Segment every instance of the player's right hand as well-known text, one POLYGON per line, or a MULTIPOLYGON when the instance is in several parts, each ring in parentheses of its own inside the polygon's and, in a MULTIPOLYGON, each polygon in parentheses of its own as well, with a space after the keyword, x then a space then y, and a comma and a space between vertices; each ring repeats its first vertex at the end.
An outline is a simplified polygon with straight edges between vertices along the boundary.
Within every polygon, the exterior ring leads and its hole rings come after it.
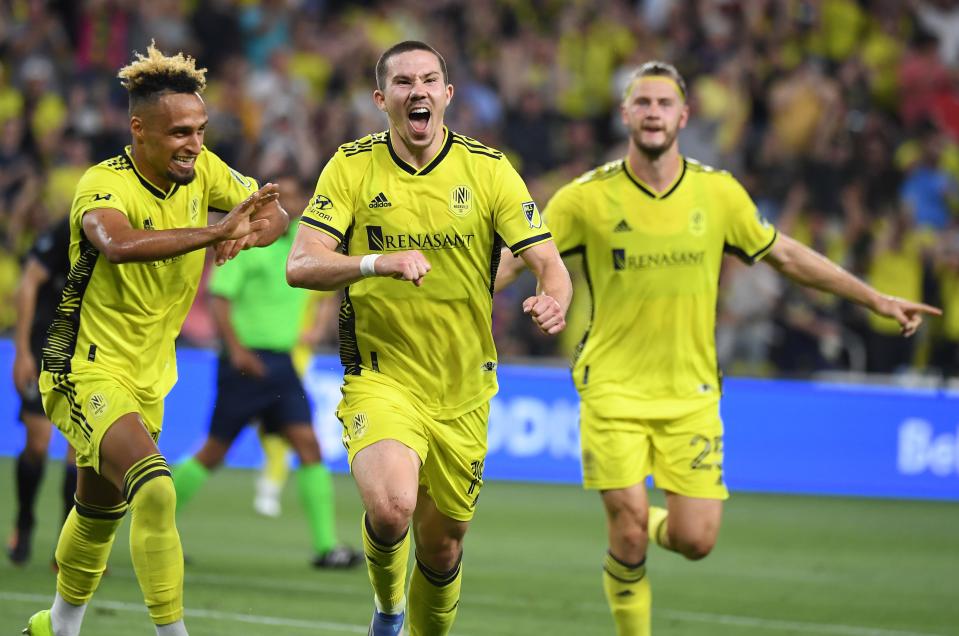
POLYGON ((409 281, 417 286, 421 286, 427 273, 431 270, 431 266, 423 254, 416 250, 385 254, 375 261, 374 268, 377 276, 388 276, 396 279, 409 281))
POLYGON ((277 184, 267 183, 236 206, 223 218, 216 225, 220 232, 220 240, 225 241, 243 238, 252 232, 261 231, 269 226, 269 221, 264 219, 258 220, 251 220, 251 215, 268 203, 278 200, 279 194, 277 184))
POLYGON ((229 355, 232 366, 243 374, 258 378, 264 378, 267 374, 267 370, 261 359, 253 352, 246 348, 241 347, 230 351, 229 355))
POLYGON ((14 383, 17 390, 21 395, 26 395, 35 389, 38 377, 37 365, 34 356, 28 351, 22 351, 18 350, 15 356, 13 373, 14 383))

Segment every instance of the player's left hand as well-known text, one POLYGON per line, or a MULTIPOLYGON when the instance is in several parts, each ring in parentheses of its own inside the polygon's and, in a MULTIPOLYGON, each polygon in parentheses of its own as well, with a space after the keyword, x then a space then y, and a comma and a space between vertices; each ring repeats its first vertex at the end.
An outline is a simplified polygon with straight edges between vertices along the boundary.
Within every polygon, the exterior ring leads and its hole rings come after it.
POLYGON ((916 332, 922 323, 924 314, 942 316, 942 310, 936 307, 922 303, 916 303, 892 296, 881 296, 875 309, 876 313, 896 320, 900 326, 903 337, 910 337, 916 332))
POLYGON ((540 294, 526 299, 522 305, 524 313, 529 314, 536 325, 544 334, 554 335, 562 331, 566 326, 565 315, 558 301, 548 295, 540 294))

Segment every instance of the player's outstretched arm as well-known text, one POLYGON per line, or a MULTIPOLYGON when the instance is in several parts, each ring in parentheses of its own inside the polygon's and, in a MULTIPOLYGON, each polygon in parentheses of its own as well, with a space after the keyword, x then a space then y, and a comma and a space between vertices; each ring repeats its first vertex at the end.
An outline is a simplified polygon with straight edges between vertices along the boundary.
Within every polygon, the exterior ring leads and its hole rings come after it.
POLYGON ((386 276, 411 282, 420 287, 432 266, 419 251, 413 250, 392 253, 360 256, 343 255, 337 252, 338 241, 330 235, 301 224, 299 228, 287 261, 287 282, 292 286, 324 291, 337 290, 369 276, 386 276))
POLYGON ((17 310, 14 337, 15 353, 13 375, 16 389, 22 394, 26 393, 30 387, 35 385, 38 374, 37 362, 32 354, 30 343, 32 326, 35 314, 38 290, 50 277, 49 271, 35 258, 27 258, 16 292, 15 301, 17 310))
POLYGON ((795 282, 824 291, 830 292, 863 306, 880 315, 897 320, 903 336, 912 336, 921 325, 924 315, 942 315, 941 309, 929 305, 882 294, 878 291, 817 252, 781 233, 765 260, 780 272, 795 282))
POLYGON ((264 220, 251 220, 251 215, 264 206, 277 200, 277 193, 275 184, 267 184, 233 208, 220 222, 206 227, 159 230, 146 230, 133 228, 126 216, 116 209, 102 208, 89 211, 82 217, 83 232, 99 251, 112 263, 146 262, 170 258, 225 241, 241 238, 253 232, 265 230, 268 222, 264 220))
POLYGON ((540 330, 547 334, 554 335, 563 330, 566 325, 565 317, 572 298, 572 286, 569 274, 553 242, 549 241, 529 248, 522 252, 521 259, 527 265, 537 278, 537 295, 527 298, 523 303, 523 311, 529 314, 540 330))

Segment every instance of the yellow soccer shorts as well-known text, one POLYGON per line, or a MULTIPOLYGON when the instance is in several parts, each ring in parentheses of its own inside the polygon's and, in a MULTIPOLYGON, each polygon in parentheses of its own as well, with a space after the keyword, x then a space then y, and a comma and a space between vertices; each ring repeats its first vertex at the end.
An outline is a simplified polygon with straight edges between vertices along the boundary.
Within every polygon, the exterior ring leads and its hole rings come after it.
POLYGON ((347 376, 343 389, 343 397, 337 409, 337 416, 343 426, 343 443, 347 450, 350 465, 359 451, 381 440, 395 440, 415 451, 421 460, 420 485, 425 488, 441 513, 455 520, 468 521, 472 519, 483 482, 482 476, 487 447, 489 404, 485 404, 459 417, 448 420, 434 419, 413 396, 403 390, 375 379, 375 375, 347 376))
POLYGON ((132 391, 107 373, 83 371, 76 373, 61 374, 44 371, 40 377, 40 386, 45 412, 75 450, 78 467, 91 467, 100 474, 100 444, 108 429, 122 416, 129 413, 138 413, 144 426, 155 442, 159 439, 163 415, 163 400, 147 403, 137 399, 132 391))
POLYGON ((642 482, 651 474, 657 488, 690 497, 723 500, 729 497, 723 478, 723 426, 719 413, 719 405, 715 404, 682 417, 671 419, 652 419, 600 417, 587 401, 581 402, 581 437, 583 480, 585 489, 606 490, 626 488, 642 482))

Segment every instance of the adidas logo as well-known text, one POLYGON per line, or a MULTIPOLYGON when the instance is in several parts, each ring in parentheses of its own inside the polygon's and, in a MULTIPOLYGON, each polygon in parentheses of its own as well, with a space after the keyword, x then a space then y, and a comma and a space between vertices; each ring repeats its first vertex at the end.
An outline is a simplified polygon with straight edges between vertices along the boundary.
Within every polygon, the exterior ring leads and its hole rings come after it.
POLYGON ((614 228, 613 232, 631 232, 632 230, 631 226, 627 223, 625 219, 619 222, 614 228))
POLYGON ((391 207, 392 203, 388 200, 383 192, 381 192, 371 200, 369 204, 369 208, 380 208, 391 207))

